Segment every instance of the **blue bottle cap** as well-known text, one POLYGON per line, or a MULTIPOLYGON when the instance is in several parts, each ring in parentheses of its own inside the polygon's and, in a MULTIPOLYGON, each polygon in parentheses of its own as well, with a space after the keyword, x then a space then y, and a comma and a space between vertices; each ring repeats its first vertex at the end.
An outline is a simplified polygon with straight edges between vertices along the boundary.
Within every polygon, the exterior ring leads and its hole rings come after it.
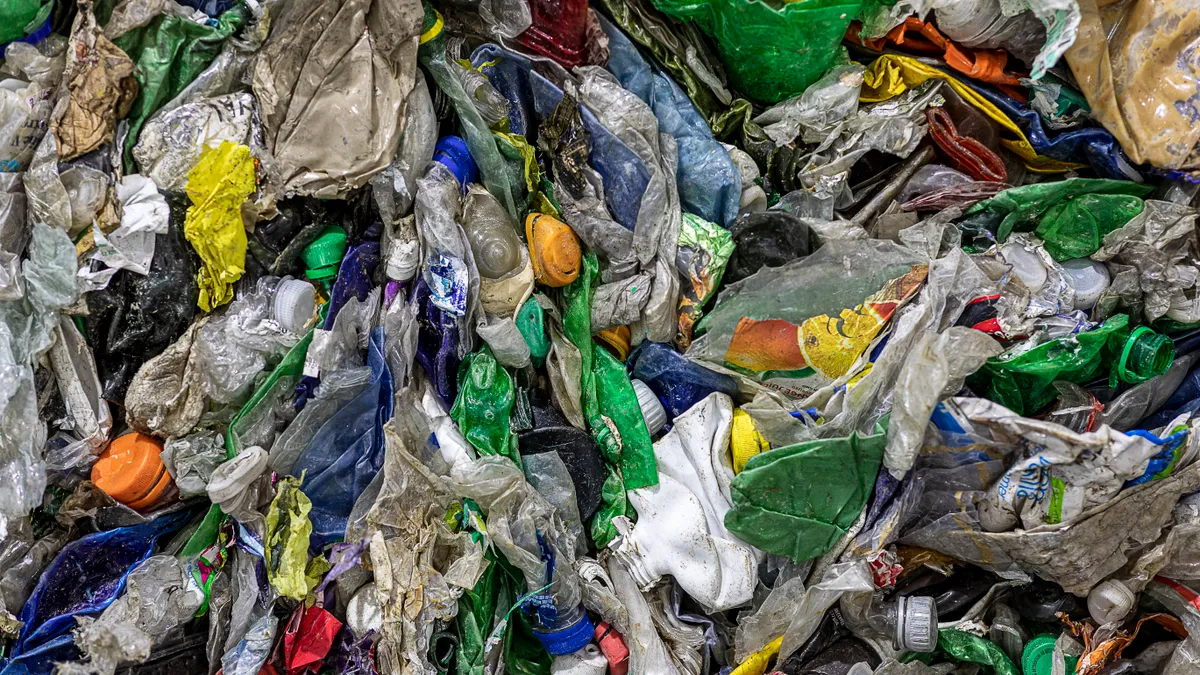
POLYGON ((478 168, 469 151, 465 141, 459 136, 445 136, 440 138, 435 146, 435 151, 432 159, 446 166, 455 176, 465 191, 467 184, 478 181, 478 168))
POLYGON ((573 653, 585 647, 592 640, 595 630, 593 623, 585 612, 577 622, 569 627, 558 631, 545 633, 534 630, 534 634, 548 652, 554 656, 569 654, 573 653))

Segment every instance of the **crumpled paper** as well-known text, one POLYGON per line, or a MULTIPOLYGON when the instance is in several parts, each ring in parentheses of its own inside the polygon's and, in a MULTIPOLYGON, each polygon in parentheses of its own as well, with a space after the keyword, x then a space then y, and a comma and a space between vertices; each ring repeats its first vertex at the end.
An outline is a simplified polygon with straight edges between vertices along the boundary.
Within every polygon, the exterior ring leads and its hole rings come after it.
POLYGON ((154 252, 155 235, 167 234, 170 210, 164 197, 159 193, 154 181, 141 175, 131 174, 123 177, 116 187, 116 195, 122 206, 121 218, 119 227, 106 235, 101 230, 98 223, 93 223, 93 234, 96 247, 95 257, 111 269, 128 269, 142 275, 148 275, 154 252))
POLYGON ((64 79, 67 95, 59 98, 52 116, 52 130, 59 140, 59 159, 66 161, 85 154, 112 140, 117 121, 129 113, 138 92, 134 63, 124 52, 103 35, 98 25, 90 2, 81 2, 72 31, 64 79))
POLYGON ((199 162, 188 175, 187 192, 193 203, 187 212, 184 233, 200 257, 203 265, 197 277, 200 290, 198 306, 207 312, 233 299, 233 285, 245 272, 245 258, 248 243, 240 206, 255 189, 255 163, 247 146, 224 141, 217 149, 206 148, 201 153, 199 162))

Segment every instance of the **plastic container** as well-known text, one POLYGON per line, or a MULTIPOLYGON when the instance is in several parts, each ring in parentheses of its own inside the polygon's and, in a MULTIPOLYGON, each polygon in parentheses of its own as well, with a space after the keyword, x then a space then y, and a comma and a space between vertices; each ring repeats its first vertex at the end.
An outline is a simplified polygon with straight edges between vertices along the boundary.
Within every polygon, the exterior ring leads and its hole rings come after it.
POLYGON ((934 598, 929 596, 910 596, 888 601, 877 598, 872 600, 866 616, 869 626, 879 637, 891 638, 894 648, 907 651, 932 652, 936 648, 938 632, 937 626, 938 613, 934 598))
POLYGON ((312 242, 305 247, 300 255, 306 267, 305 275, 308 279, 325 283, 332 284, 330 280, 336 277, 340 263, 347 250, 347 243, 346 232, 340 225, 330 225, 312 242))
POLYGON ((178 491, 160 456, 164 445, 154 437, 138 433, 130 433, 117 437, 92 465, 91 481, 114 499, 137 511, 151 511, 176 499, 178 491))
MULTIPOLYGON (((1052 675, 1053 669, 1054 655, 1056 636, 1047 634, 1043 634, 1032 638, 1026 645, 1022 655, 1021 664, 1024 675, 1052 675)), ((1078 657, 1066 656, 1065 661, 1066 673, 1075 673, 1078 657)))
POLYGON ((313 316, 316 309, 316 297, 315 290, 311 284, 301 280, 286 278, 276 288, 273 300, 273 316, 280 326, 292 333, 300 335, 304 333, 305 327, 313 316))
POLYGON ((582 250, 578 237, 569 226, 550 216, 538 213, 530 213, 525 220, 525 230, 536 281, 546 286, 561 287, 570 283, 577 278, 581 268, 582 250))
POLYGON ((1068 281, 1073 285, 1075 291, 1074 308, 1084 310, 1091 308, 1111 283, 1111 277, 1106 266, 1102 263, 1085 258, 1063 261, 1062 266, 1067 276, 1068 281))
POLYGON ((605 622, 601 622, 596 625, 595 633, 593 637, 608 662, 609 675, 624 675, 628 674, 630 653, 622 635, 605 622))
POLYGON ((799 0, 776 7, 761 0, 652 0, 656 8, 670 15, 694 21, 715 39, 732 87, 753 98, 773 103, 802 92, 832 68, 842 52, 839 46, 848 27, 858 15, 862 1, 799 0))
MULTIPOLYGON (((595 629, 594 625, 581 604, 568 604, 565 610, 559 606, 560 599, 556 593, 555 602, 557 617, 551 626, 545 626, 537 622, 533 622, 533 633, 548 653, 554 656, 570 654, 584 648, 592 639, 595 629)), ((580 595, 576 585, 574 595, 580 595)), ((571 586, 576 583, 572 577, 571 586)))
POLYGON ((666 425, 667 419, 665 410, 661 402, 647 384, 634 378, 631 383, 637 398, 638 404, 646 423, 647 428, 651 436, 655 435, 666 425))
POLYGON ((436 145, 432 161, 440 163, 449 169, 458 181, 461 189, 465 194, 468 184, 479 181, 479 169, 470 153, 465 140, 457 136, 446 136, 439 139, 436 145))
POLYGON ((530 27, 516 38, 522 45, 539 54, 552 59, 567 69, 571 69, 582 63, 585 54, 587 26, 587 0, 530 0, 529 7, 532 20, 530 27))

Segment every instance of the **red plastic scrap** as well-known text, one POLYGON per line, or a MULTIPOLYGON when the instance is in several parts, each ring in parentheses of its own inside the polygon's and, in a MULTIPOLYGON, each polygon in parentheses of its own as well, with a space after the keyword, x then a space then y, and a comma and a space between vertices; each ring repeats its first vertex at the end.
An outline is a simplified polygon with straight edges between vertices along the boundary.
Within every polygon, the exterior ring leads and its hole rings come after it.
POLYGON ((926 110, 930 134, 934 142, 942 152, 949 156, 955 167, 977 180, 1003 183, 1007 178, 1007 171, 1002 159, 992 150, 976 139, 960 135, 949 113, 943 107, 936 107, 926 110))
POLYGON ((335 639, 343 624, 327 611, 320 607, 315 606, 307 608, 301 607, 296 610, 290 619, 283 638, 284 654, 284 664, 287 675, 296 675, 308 671, 315 672, 331 649, 335 639))

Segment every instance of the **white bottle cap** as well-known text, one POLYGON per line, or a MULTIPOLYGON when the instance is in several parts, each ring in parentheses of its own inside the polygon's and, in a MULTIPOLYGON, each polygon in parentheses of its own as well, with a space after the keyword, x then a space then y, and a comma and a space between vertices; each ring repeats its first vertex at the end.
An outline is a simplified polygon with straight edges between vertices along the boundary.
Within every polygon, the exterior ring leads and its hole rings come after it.
POLYGON ((310 283, 297 279, 285 279, 280 284, 275 293, 273 310, 275 319, 283 329, 296 334, 302 334, 307 323, 312 317, 316 307, 315 290, 310 283))
POLYGON ((632 384, 640 408, 651 436, 653 436, 664 427, 667 421, 666 412, 661 402, 651 389, 642 381, 633 378, 632 384))
POLYGON ((900 598, 898 602, 895 642, 898 649, 919 652, 933 652, 936 647, 938 634, 936 604, 931 596, 910 596, 900 598))
POLYGON ((1088 596, 1087 603, 1090 615, 1098 624, 1103 625, 1120 621, 1127 617, 1134 607, 1136 599, 1131 590, 1120 581, 1110 579, 1102 582, 1093 588, 1088 596))
POLYGON ((1075 292, 1074 308, 1083 310, 1091 308, 1111 282, 1111 278, 1106 265, 1087 258, 1080 258, 1063 262, 1062 266, 1070 283, 1074 286, 1075 292))

